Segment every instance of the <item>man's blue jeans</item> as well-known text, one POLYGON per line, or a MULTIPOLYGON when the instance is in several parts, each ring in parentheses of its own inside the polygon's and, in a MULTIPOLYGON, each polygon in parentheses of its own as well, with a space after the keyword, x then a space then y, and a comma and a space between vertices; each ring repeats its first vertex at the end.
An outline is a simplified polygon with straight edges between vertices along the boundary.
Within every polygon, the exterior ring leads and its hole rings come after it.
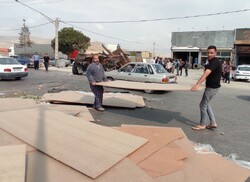
POLYGON ((212 99, 217 93, 219 89, 220 88, 206 88, 203 95, 202 99, 200 103, 200 114, 201 116, 200 121, 200 125, 204 126, 206 121, 205 119, 206 117, 206 113, 207 113, 210 120, 210 123, 214 125, 217 125, 216 122, 214 114, 212 109, 210 105, 211 104, 209 104, 212 99))

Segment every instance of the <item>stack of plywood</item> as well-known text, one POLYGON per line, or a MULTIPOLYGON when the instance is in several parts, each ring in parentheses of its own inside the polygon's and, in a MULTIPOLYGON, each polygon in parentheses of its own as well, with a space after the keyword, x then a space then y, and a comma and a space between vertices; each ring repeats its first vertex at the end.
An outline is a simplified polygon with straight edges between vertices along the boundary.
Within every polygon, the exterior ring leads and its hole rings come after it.
MULTIPOLYGON (((85 181, 89 182, 93 181, 102 182, 112 181, 127 182, 164 182, 168 181, 177 182, 226 182, 231 181, 238 182, 242 182, 250 176, 250 171, 227 160, 216 154, 198 154, 194 151, 193 146, 184 133, 180 128, 130 125, 123 125, 118 128, 110 128, 102 126, 89 122, 85 122, 75 116, 81 112, 79 108, 62 106, 40 105, 27 100, 22 103, 29 102, 30 106, 26 105, 21 106, 22 100, 17 99, 16 105, 0 99, 0 106, 5 103, 7 107, 1 107, 0 114, 0 181, 7 182, 11 181, 44 182, 66 182, 70 181, 79 182, 85 181)), ((15 102, 15 98, 10 101, 15 102)))
MULTIPOLYGON (((55 93, 50 93, 44 94, 41 100, 41 101, 55 103, 64 103, 83 104, 93 104, 94 102, 94 97, 93 93, 88 92, 72 91, 61 91, 63 92, 55 93)), ((119 107, 132 108, 141 107, 145 107, 145 103, 144 102, 143 97, 126 93, 104 93, 103 98, 103 105, 106 106, 119 107)))

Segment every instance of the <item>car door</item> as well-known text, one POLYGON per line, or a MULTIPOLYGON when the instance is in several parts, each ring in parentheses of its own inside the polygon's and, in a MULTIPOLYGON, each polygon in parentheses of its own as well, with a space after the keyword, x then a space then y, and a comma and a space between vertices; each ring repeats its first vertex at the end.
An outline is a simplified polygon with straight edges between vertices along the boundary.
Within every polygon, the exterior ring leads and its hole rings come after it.
POLYGON ((131 73, 130 81, 148 82, 149 80, 149 75, 150 77, 148 66, 149 65, 145 64, 138 63, 134 69, 133 73, 131 73))
POLYGON ((119 69, 118 70, 116 76, 115 80, 116 79, 125 80, 130 80, 131 76, 131 72, 132 73, 134 69, 136 64, 132 63, 130 64, 128 64, 119 69))

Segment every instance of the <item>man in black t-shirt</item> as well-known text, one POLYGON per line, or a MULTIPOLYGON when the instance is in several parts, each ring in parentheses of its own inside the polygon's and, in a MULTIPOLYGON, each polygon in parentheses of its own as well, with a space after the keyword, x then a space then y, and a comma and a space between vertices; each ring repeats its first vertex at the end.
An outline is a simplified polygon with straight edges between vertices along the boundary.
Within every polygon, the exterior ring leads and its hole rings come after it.
POLYGON ((220 61, 216 58, 217 52, 216 47, 214 46, 209 46, 207 50, 208 56, 208 63, 205 67, 205 69, 204 73, 198 81, 191 89, 193 91, 197 91, 201 83, 206 80, 206 86, 202 99, 200 103, 200 124, 193 127, 192 128, 193 130, 197 130, 212 129, 217 128, 217 124, 214 115, 213 111, 209 103, 216 94, 221 86, 220 83, 222 73, 222 69, 220 61), (210 120, 210 124, 206 126, 205 123, 206 112, 208 115, 210 120))
POLYGON ((49 61, 50 59, 47 53, 46 53, 44 57, 43 56, 44 61, 44 65, 47 72, 48 72, 49 61))

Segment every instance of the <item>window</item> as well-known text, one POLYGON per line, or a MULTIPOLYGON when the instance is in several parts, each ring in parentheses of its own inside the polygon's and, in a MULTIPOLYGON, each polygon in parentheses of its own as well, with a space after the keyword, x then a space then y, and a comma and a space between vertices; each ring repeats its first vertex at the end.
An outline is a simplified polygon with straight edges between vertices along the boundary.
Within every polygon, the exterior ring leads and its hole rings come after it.
POLYGON ((119 72, 130 72, 134 69, 135 65, 136 64, 129 64, 125 66, 120 69, 119 72))
POLYGON ((148 66, 149 74, 154 74, 152 67, 149 65, 148 66))
POLYGON ((148 74, 149 74, 149 72, 147 66, 147 65, 142 64, 138 64, 135 70, 135 73, 148 74))
POLYGON ((164 67, 162 65, 158 64, 153 64, 153 68, 155 69, 156 73, 167 73, 166 69, 164 69, 164 67))

